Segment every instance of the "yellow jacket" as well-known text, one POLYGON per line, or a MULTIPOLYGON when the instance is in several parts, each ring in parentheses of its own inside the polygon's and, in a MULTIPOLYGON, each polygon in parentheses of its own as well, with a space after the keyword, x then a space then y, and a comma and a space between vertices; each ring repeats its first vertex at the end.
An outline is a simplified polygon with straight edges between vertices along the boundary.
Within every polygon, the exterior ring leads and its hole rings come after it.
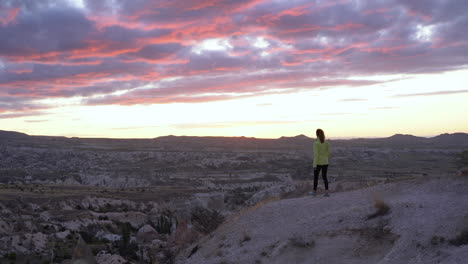
POLYGON ((315 143, 314 141, 313 152, 314 152, 313 165, 314 169, 317 165, 328 165, 328 161, 331 153, 330 150, 330 145, 328 141, 327 140, 323 143, 318 139, 316 139, 315 143))

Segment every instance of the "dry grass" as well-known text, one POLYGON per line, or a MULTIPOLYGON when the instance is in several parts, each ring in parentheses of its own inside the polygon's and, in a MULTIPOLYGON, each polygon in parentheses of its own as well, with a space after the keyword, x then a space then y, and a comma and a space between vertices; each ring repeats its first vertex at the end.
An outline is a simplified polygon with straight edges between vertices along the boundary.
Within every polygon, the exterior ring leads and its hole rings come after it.
POLYGON ((382 200, 377 198, 374 202, 374 206, 376 209, 377 210, 373 213, 367 216, 368 221, 370 219, 371 219, 388 214, 390 211, 390 207, 382 200))
POLYGON ((192 211, 191 216, 191 221, 195 229, 200 232, 204 234, 208 234, 214 231, 220 225, 225 221, 225 217, 215 210, 211 210, 201 207, 197 207, 192 211))

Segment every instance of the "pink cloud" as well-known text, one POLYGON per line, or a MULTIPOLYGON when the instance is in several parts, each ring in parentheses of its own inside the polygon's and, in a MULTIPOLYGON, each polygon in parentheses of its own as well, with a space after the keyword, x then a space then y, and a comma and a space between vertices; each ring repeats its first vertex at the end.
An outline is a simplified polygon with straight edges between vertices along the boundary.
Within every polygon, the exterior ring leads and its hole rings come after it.
POLYGON ((389 8, 381 8, 377 9, 367 10, 363 11, 363 14, 367 15, 374 14, 378 14, 387 13, 391 11, 393 9, 389 8))
MULTIPOLYGON (((315 1, 215 0, 184 0, 156 1, 142 0, 136 2, 120 1, 117 8, 104 1, 88 1, 86 12, 68 5, 68 1, 57 0, 50 7, 47 2, 32 1, 14 8, 0 5, 0 81, 0 94, 15 102, 19 97, 29 101, 39 98, 103 95, 107 100, 94 104, 111 103, 135 104, 140 103, 203 102, 264 95, 279 88, 294 92, 300 84, 312 89, 322 85, 367 85, 363 82, 352 84, 343 80, 350 76, 400 73, 405 72, 437 72, 467 66, 468 38, 462 33, 468 25, 467 3, 429 0, 425 2, 394 0, 362 2, 359 6, 348 0, 315 1), (105 95, 152 85, 166 87, 165 91, 152 90, 115 97, 105 95), (414 38, 420 24, 434 25, 431 37, 423 42, 414 38), (215 38, 223 40, 226 46, 194 52, 204 41, 215 38), (327 83, 311 82, 309 76, 334 80, 327 83), (167 82, 161 80, 175 76, 178 81, 166 88, 167 82), (268 45, 262 47, 253 44, 262 37, 268 45)), ((7 104, 12 110, 15 104, 7 104)))
POLYGON ((17 16, 21 10, 21 8, 5 8, 4 10, 0 9, 0 22, 4 27, 13 22, 14 22, 17 16))
POLYGON ((423 14, 423 13, 412 9, 408 9, 408 15, 410 16, 419 17, 423 19, 427 22, 431 21, 432 19, 433 18, 429 15, 423 14))

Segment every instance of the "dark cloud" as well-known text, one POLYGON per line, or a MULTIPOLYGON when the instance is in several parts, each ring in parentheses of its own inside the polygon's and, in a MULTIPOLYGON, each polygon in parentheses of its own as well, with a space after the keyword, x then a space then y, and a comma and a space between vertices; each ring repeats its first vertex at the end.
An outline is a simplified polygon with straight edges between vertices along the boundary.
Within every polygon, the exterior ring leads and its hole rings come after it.
POLYGON ((51 52, 61 52, 84 48, 91 44, 86 43, 86 38, 93 30, 93 24, 78 10, 70 8, 50 8, 31 13, 21 11, 14 23, 10 23, 5 27, 0 27, 0 36, 2 40, 0 43, 0 56, 11 57, 24 57, 36 55, 37 56, 46 55, 51 52))

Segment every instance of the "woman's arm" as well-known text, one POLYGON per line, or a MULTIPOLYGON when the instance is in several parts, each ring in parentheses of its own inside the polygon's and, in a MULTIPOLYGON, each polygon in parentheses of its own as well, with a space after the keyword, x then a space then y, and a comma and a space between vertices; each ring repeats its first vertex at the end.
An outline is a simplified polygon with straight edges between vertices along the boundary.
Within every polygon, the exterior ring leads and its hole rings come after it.
POLYGON ((318 155, 318 148, 316 143, 314 143, 313 148, 314 157, 313 158, 313 168, 316 168, 317 167, 318 155))

